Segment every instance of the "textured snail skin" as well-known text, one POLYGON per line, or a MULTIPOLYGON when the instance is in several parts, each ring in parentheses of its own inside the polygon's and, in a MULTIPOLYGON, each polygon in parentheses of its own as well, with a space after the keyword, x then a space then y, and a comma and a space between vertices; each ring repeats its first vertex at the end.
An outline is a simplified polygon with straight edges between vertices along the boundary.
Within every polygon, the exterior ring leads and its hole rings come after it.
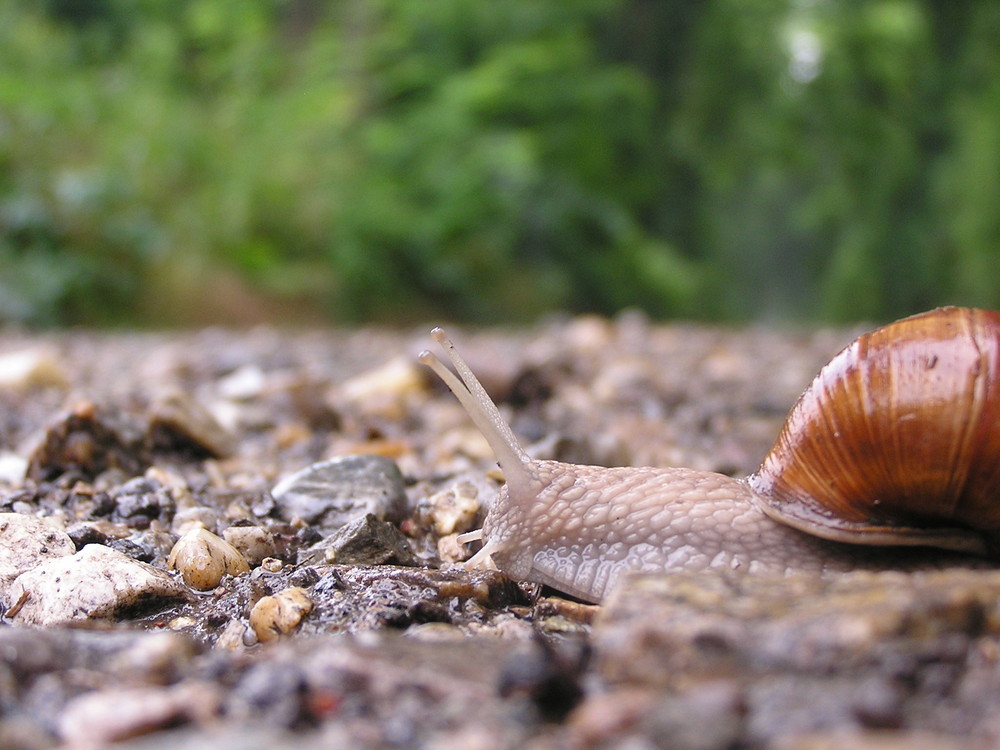
POLYGON ((480 554, 514 579, 541 583, 588 601, 600 601, 613 589, 621 575, 629 571, 701 570, 716 569, 777 575, 804 570, 819 572, 850 569, 850 561, 829 551, 833 544, 772 520, 758 508, 753 492, 744 481, 718 474, 679 468, 608 468, 538 460, 530 465, 536 481, 536 493, 512 495, 504 486, 484 521, 482 535, 487 541, 480 554))
POLYGON ((609 468, 532 460, 524 453, 488 395, 440 328, 432 335, 446 350, 459 378, 426 351, 419 357, 448 384, 493 448, 507 480, 479 530, 462 536, 459 541, 484 540, 484 545, 466 564, 471 567, 495 567, 517 580, 537 582, 588 601, 601 601, 627 571, 720 570, 777 575, 801 571, 825 572, 870 567, 914 567, 914 557, 871 545, 926 545, 979 554, 995 551, 1000 517, 1000 462, 988 459, 1000 454, 1000 434, 991 404, 1000 402, 1000 313, 943 307, 862 335, 824 368, 793 408, 779 438, 757 472, 746 479, 680 468, 609 468), (955 456, 962 448, 977 455, 970 464, 955 456), (844 486, 851 490, 842 509, 837 494, 844 486), (887 459, 870 460, 872 453, 886 453, 887 459))

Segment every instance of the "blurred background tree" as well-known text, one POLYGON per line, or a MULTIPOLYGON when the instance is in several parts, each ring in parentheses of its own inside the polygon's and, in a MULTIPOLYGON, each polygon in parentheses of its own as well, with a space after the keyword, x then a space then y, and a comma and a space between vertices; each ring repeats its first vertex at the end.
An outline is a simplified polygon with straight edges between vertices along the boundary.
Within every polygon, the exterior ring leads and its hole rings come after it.
POLYGON ((962 0, 445 0, 263 0, 12 0, 0 6, 0 319, 39 325, 178 325, 211 322, 414 322, 443 317, 482 322, 524 322, 550 311, 612 313, 635 306, 657 317, 833 321, 885 319, 947 302, 1000 307, 1000 5, 962 0))

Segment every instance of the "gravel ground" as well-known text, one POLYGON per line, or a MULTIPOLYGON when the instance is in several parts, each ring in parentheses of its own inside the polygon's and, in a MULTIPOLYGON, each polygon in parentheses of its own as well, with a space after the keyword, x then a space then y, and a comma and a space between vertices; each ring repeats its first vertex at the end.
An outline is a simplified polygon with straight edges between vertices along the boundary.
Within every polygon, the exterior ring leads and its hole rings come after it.
MULTIPOLYGON (((491 572, 466 572, 454 565, 469 554, 454 537, 477 526, 501 486, 489 448, 447 391, 415 359, 431 342, 427 330, 285 331, 263 328, 182 333, 0 332, 0 748, 82 747, 331 747, 551 748, 966 747, 1000 742, 994 708, 1000 695, 1000 577, 991 569, 963 564, 923 573, 865 572, 824 579, 803 574, 769 582, 714 574, 635 577, 599 607, 491 572)), ((858 331, 790 331, 654 325, 631 313, 613 321, 585 318, 551 320, 531 330, 449 331, 533 457, 603 465, 678 465, 736 475, 752 472, 772 442, 790 405, 820 367, 858 331)))

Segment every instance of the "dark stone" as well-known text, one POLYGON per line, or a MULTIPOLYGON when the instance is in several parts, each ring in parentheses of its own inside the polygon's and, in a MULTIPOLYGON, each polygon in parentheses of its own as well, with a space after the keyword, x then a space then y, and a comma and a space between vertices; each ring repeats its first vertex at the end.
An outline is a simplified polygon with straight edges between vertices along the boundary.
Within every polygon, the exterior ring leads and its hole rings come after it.
POLYGON ((174 515, 175 504, 168 490, 157 483, 143 477, 138 477, 127 482, 111 494, 115 506, 113 518, 133 528, 143 529, 148 527, 151 521, 155 519, 167 521, 174 515))
POLYGON ((150 463, 133 426, 120 415, 114 415, 88 401, 79 403, 52 422, 29 454, 27 477, 37 482, 55 479, 68 472, 77 472, 79 476, 91 480, 109 469, 120 469, 132 475, 140 473, 150 463))
POLYGON ((407 538, 392 524, 379 520, 371 513, 340 528, 329 538, 300 553, 298 562, 307 564, 328 563, 370 565, 386 564, 407 565, 416 565, 418 561, 410 548, 407 538))

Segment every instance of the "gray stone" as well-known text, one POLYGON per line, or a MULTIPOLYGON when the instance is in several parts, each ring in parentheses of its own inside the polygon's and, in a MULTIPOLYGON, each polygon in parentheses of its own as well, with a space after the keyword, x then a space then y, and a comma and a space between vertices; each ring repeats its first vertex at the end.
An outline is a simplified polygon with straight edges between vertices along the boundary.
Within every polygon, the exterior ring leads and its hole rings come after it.
POLYGON ((331 530, 371 513, 377 520, 398 523, 407 515, 407 503, 403 478, 397 466, 392 460, 376 455, 357 455, 336 458, 310 465, 280 481, 272 490, 281 518, 288 521, 298 518, 310 524, 317 524, 326 530, 331 530))
POLYGON ((341 527, 330 537, 309 548, 300 555, 300 563, 309 564, 325 563, 371 565, 387 564, 414 565, 418 562, 406 538, 399 529, 387 522, 379 520, 370 513, 341 527))

